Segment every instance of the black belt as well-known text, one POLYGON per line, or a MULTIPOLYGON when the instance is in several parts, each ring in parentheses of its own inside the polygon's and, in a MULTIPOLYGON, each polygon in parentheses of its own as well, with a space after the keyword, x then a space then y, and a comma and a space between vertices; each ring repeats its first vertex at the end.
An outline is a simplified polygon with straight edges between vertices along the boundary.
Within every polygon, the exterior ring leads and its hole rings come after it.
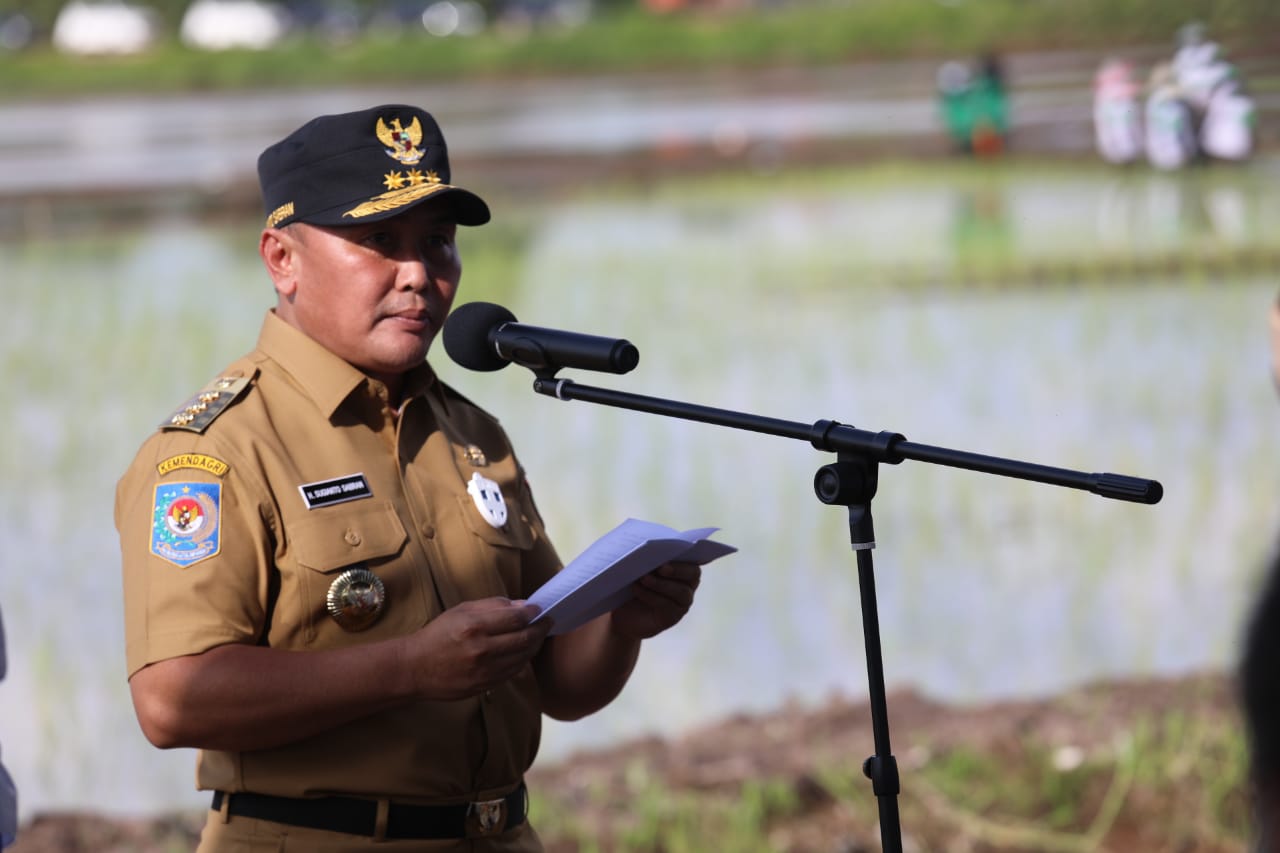
MULTIPOLYGON (((503 798, 488 801, 438 806, 425 806, 389 803, 385 837, 393 839, 455 839, 491 836, 523 824, 526 816, 526 785, 522 783, 517 789, 503 798)), ((291 798, 244 792, 225 793, 219 790, 213 794, 212 810, 222 811, 224 798, 229 798, 227 814, 264 820, 289 825, 372 837, 376 835, 378 801, 345 797, 291 798)))

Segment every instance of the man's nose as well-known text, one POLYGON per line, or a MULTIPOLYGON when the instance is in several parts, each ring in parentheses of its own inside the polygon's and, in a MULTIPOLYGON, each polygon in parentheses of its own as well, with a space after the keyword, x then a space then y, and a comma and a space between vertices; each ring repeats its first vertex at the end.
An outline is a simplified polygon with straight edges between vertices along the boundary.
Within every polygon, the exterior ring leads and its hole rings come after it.
POLYGON ((427 252, 424 248, 415 248, 405 252, 399 263, 399 272, 398 281, 401 287, 408 289, 419 290, 425 288, 430 280, 432 272, 431 264, 427 252))

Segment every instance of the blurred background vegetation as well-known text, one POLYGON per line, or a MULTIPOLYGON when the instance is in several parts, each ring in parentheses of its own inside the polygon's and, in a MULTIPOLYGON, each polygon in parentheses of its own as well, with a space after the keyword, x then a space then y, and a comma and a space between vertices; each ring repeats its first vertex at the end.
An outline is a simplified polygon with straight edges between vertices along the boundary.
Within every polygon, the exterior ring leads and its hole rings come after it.
POLYGON ((1180 26, 1192 19, 1202 21, 1218 41, 1243 54, 1275 53, 1280 42, 1280 4, 1272 0, 1009 0, 457 0, 296 0, 272 6, 284 21, 283 36, 268 49, 201 50, 180 37, 194 0, 145 0, 155 32, 146 49, 124 55, 75 55, 56 49, 51 38, 68 0, 0 0, 0 99, 20 99, 81 93, 228 90, 250 87, 292 88, 465 78, 828 64, 875 59, 922 57, 989 50, 1072 49, 1169 44, 1180 26), (433 14, 444 23, 432 27, 433 14))

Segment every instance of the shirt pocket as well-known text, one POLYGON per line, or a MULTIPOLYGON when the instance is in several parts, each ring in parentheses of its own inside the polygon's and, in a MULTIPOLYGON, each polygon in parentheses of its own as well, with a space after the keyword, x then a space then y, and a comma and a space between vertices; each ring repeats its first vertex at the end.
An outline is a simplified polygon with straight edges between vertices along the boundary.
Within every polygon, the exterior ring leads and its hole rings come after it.
POLYGON ((498 595, 513 598, 521 597, 521 572, 525 553, 534 546, 534 534, 523 504, 505 495, 508 511, 507 521, 501 527, 494 527, 481 514, 470 495, 457 495, 457 511, 462 519, 474 568, 455 580, 463 587, 464 598, 498 595))
POLYGON ((408 538, 405 528, 392 503, 362 501, 320 511, 292 525, 292 546, 296 556, 306 635, 308 642, 324 641, 324 637, 350 635, 328 615, 327 597, 331 585, 345 570, 363 568, 371 572, 382 582, 384 590, 383 610, 378 620, 361 633, 370 639, 390 633, 395 634, 418 627, 427 620, 420 585, 410 559, 402 553, 408 538))

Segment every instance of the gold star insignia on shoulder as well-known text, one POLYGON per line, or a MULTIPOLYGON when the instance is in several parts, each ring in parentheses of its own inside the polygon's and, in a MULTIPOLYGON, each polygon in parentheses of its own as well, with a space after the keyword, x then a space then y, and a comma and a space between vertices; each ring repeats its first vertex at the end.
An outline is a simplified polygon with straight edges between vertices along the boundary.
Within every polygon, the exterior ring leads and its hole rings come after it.
POLYGON ((168 419, 160 425, 160 429, 182 429, 200 433, 251 385, 252 376, 237 376, 229 375, 216 378, 172 413, 168 419))

